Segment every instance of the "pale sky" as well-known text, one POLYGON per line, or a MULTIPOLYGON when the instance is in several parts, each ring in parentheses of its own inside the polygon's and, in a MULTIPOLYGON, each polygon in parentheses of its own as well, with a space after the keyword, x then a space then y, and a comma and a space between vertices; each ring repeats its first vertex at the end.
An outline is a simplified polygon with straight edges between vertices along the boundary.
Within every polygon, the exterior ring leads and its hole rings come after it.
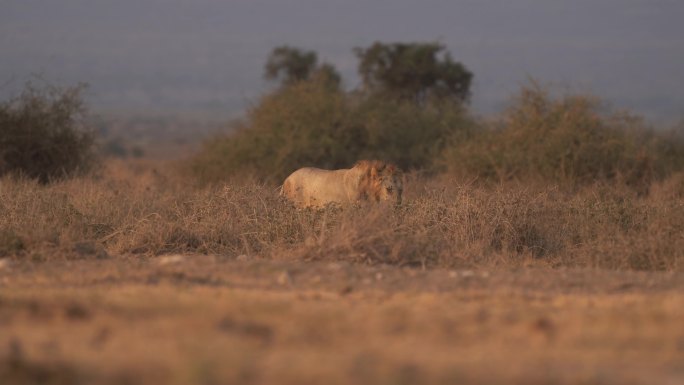
POLYGON ((199 111, 219 114, 240 112, 272 85, 262 80, 263 65, 272 47, 284 44, 318 52, 319 58, 336 66, 350 89, 357 84, 354 47, 367 46, 375 42, 442 42, 456 60, 462 62, 475 74, 472 106, 477 113, 500 113, 513 93, 531 77, 565 91, 595 93, 617 108, 628 108, 651 119, 678 120, 684 118, 684 1, 678 0, 362 0, 0 0, 0 95, 3 99, 21 89, 25 81, 37 75, 58 86, 86 82, 90 85, 86 98, 92 109, 138 112, 199 111))

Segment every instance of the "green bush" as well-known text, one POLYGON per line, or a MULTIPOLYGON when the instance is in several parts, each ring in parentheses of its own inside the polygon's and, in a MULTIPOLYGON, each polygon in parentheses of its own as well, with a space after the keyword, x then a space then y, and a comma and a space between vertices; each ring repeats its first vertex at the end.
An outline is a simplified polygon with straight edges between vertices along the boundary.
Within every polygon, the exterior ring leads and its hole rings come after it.
POLYGON ((61 90, 54 88, 37 89, 29 84, 20 96, 0 104, 0 175, 9 174, 19 175, 39 180, 41 184, 91 169, 94 163, 94 134, 83 125, 83 107, 80 95, 82 87, 77 87, 61 90))
POLYGON ((404 169, 431 167, 433 159, 440 153, 446 139, 470 127, 470 120, 461 104, 449 103, 420 106, 410 102, 372 97, 364 97, 327 86, 325 82, 311 80, 292 84, 266 96, 247 116, 232 135, 212 139, 206 143, 204 149, 192 162, 192 173, 203 182, 211 182, 237 176, 251 175, 259 178, 280 181, 295 169, 305 166, 328 168, 342 168, 351 166, 357 159, 374 158, 395 162, 404 169))
POLYGON ((624 114, 603 114, 601 103, 594 98, 586 96, 567 96, 556 99, 551 97, 547 91, 537 86, 524 87, 504 116, 503 120, 480 132, 466 141, 456 140, 446 150, 443 158, 450 172, 497 181, 516 179, 538 179, 571 186, 583 185, 600 181, 618 181, 642 189, 647 188, 653 180, 659 179, 681 167, 681 159, 675 159, 684 149, 684 143, 647 128, 640 119, 624 114))

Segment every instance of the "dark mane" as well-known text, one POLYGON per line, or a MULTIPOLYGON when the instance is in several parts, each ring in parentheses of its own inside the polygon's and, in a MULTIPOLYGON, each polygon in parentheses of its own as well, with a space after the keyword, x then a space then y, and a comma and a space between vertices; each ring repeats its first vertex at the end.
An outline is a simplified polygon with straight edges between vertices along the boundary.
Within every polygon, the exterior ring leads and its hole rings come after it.
POLYGON ((380 199, 381 187, 379 183, 381 175, 389 175, 397 173, 398 169, 395 165, 379 160, 358 160, 352 168, 362 170, 363 173, 359 182, 359 193, 363 199, 371 199, 376 201, 380 199))
POLYGON ((388 167, 394 169, 397 167, 384 161, 376 160, 359 160, 354 164, 353 168, 361 168, 369 170, 375 168, 379 172, 383 170, 388 167))

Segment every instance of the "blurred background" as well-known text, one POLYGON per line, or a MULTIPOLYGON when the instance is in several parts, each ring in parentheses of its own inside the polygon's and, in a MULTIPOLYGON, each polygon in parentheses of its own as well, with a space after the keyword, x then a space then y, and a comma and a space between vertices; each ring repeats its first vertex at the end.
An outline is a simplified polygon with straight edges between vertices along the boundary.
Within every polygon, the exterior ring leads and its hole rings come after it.
POLYGON ((350 90, 359 84, 353 47, 367 47, 374 42, 439 42, 474 73, 471 107, 476 114, 500 113, 513 93, 531 77, 564 90, 594 94, 611 103, 612 107, 628 109, 657 123, 679 122, 684 104, 684 22, 684 2, 676 0, 582 0, 564 1, 520 0, 419 0, 230 0, 51 0, 3 0, 0 12, 0 100, 18 94, 27 80, 39 78, 56 85, 90 84, 83 98, 92 111, 109 116, 185 116, 195 120, 221 121, 238 116, 272 86, 262 78, 264 62, 273 48, 285 44, 317 52, 320 60, 333 64, 343 77, 343 86, 350 90))

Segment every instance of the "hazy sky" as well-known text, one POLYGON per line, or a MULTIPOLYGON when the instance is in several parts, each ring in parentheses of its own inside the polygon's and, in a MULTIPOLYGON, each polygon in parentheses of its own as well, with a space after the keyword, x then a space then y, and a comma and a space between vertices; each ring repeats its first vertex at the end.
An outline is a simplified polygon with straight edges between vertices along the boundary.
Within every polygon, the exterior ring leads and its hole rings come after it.
POLYGON ((482 113, 498 112, 529 77, 556 85, 560 89, 598 94, 618 108, 629 108, 651 118, 684 119, 684 0, 421 0, 0 0, 0 97, 16 93, 31 76, 38 75, 55 84, 90 83, 87 99, 93 110, 114 109, 138 112, 203 111, 215 114, 240 111, 270 86, 262 80, 263 65, 272 47, 285 44, 317 51, 320 58, 338 67, 348 88, 357 85, 354 47, 371 45, 376 40, 387 42, 439 41, 446 45, 455 60, 461 61, 474 73, 473 108, 482 113))

